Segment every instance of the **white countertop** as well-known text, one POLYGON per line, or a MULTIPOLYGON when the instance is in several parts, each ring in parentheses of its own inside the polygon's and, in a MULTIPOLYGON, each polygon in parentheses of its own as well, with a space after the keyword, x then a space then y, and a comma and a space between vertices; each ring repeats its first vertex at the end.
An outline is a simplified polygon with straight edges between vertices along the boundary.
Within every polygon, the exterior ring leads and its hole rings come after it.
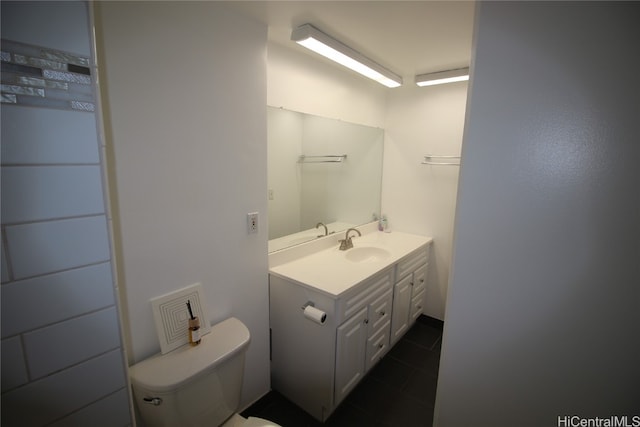
POLYGON ((276 276, 293 281, 301 285, 324 293, 333 298, 339 297, 355 285, 394 264, 402 258, 417 249, 431 242, 431 238, 407 233, 397 232, 386 233, 374 231, 359 237, 353 231, 350 235, 355 236, 352 240, 354 249, 361 247, 372 247, 381 248, 389 252, 389 256, 382 260, 369 260, 362 262, 353 262, 347 259, 347 254, 351 249, 344 251, 340 251, 337 245, 278 265, 270 268, 270 273, 276 276))

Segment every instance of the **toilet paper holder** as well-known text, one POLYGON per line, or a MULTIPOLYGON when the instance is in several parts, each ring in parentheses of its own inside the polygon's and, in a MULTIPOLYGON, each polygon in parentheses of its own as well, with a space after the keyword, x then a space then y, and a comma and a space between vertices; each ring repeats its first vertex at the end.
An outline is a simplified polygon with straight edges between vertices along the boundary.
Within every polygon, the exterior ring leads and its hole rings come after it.
POLYGON ((326 322, 327 314, 323 311, 315 308, 315 304, 311 301, 309 301, 302 306, 303 314, 305 318, 312 321, 317 324, 322 325, 326 322))

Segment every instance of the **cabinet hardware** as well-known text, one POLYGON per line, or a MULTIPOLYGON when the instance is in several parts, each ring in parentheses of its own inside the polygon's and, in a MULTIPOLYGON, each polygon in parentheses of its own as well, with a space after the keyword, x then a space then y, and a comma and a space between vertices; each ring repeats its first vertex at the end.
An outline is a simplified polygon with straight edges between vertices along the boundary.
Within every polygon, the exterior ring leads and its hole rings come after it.
POLYGON ((385 315, 385 311, 381 311, 379 314, 381 317, 385 315))
POLYGON ((378 347, 381 349, 385 346, 384 345, 383 343, 380 343, 378 347))
POLYGON ((369 319, 365 319, 364 322, 364 324, 368 324, 369 323, 369 319))

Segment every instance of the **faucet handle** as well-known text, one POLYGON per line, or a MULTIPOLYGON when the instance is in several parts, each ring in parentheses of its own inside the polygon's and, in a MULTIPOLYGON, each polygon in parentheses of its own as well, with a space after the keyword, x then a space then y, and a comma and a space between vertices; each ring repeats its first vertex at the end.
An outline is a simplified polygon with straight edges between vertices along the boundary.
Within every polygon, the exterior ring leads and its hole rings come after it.
POLYGON ((351 238, 347 238, 343 240, 339 240, 340 245, 339 250, 343 250, 341 251, 347 250, 353 247, 353 244, 351 238))

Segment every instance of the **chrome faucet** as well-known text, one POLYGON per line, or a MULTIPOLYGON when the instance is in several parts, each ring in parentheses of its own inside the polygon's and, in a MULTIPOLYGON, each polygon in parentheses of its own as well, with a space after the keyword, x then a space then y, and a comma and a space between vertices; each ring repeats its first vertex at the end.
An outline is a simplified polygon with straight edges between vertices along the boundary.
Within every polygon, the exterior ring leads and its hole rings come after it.
POLYGON ((357 236, 361 236, 361 232, 358 230, 354 228, 349 228, 346 232, 344 240, 339 240, 340 244, 339 250, 347 250, 351 248, 353 248, 353 245, 352 238, 348 236, 350 231, 354 231, 359 235, 357 236))
POLYGON ((325 234, 323 235, 319 235, 316 237, 321 237, 329 235, 327 226, 321 222, 317 223, 317 224, 315 228, 317 229, 321 226, 325 228, 324 229, 325 234))

